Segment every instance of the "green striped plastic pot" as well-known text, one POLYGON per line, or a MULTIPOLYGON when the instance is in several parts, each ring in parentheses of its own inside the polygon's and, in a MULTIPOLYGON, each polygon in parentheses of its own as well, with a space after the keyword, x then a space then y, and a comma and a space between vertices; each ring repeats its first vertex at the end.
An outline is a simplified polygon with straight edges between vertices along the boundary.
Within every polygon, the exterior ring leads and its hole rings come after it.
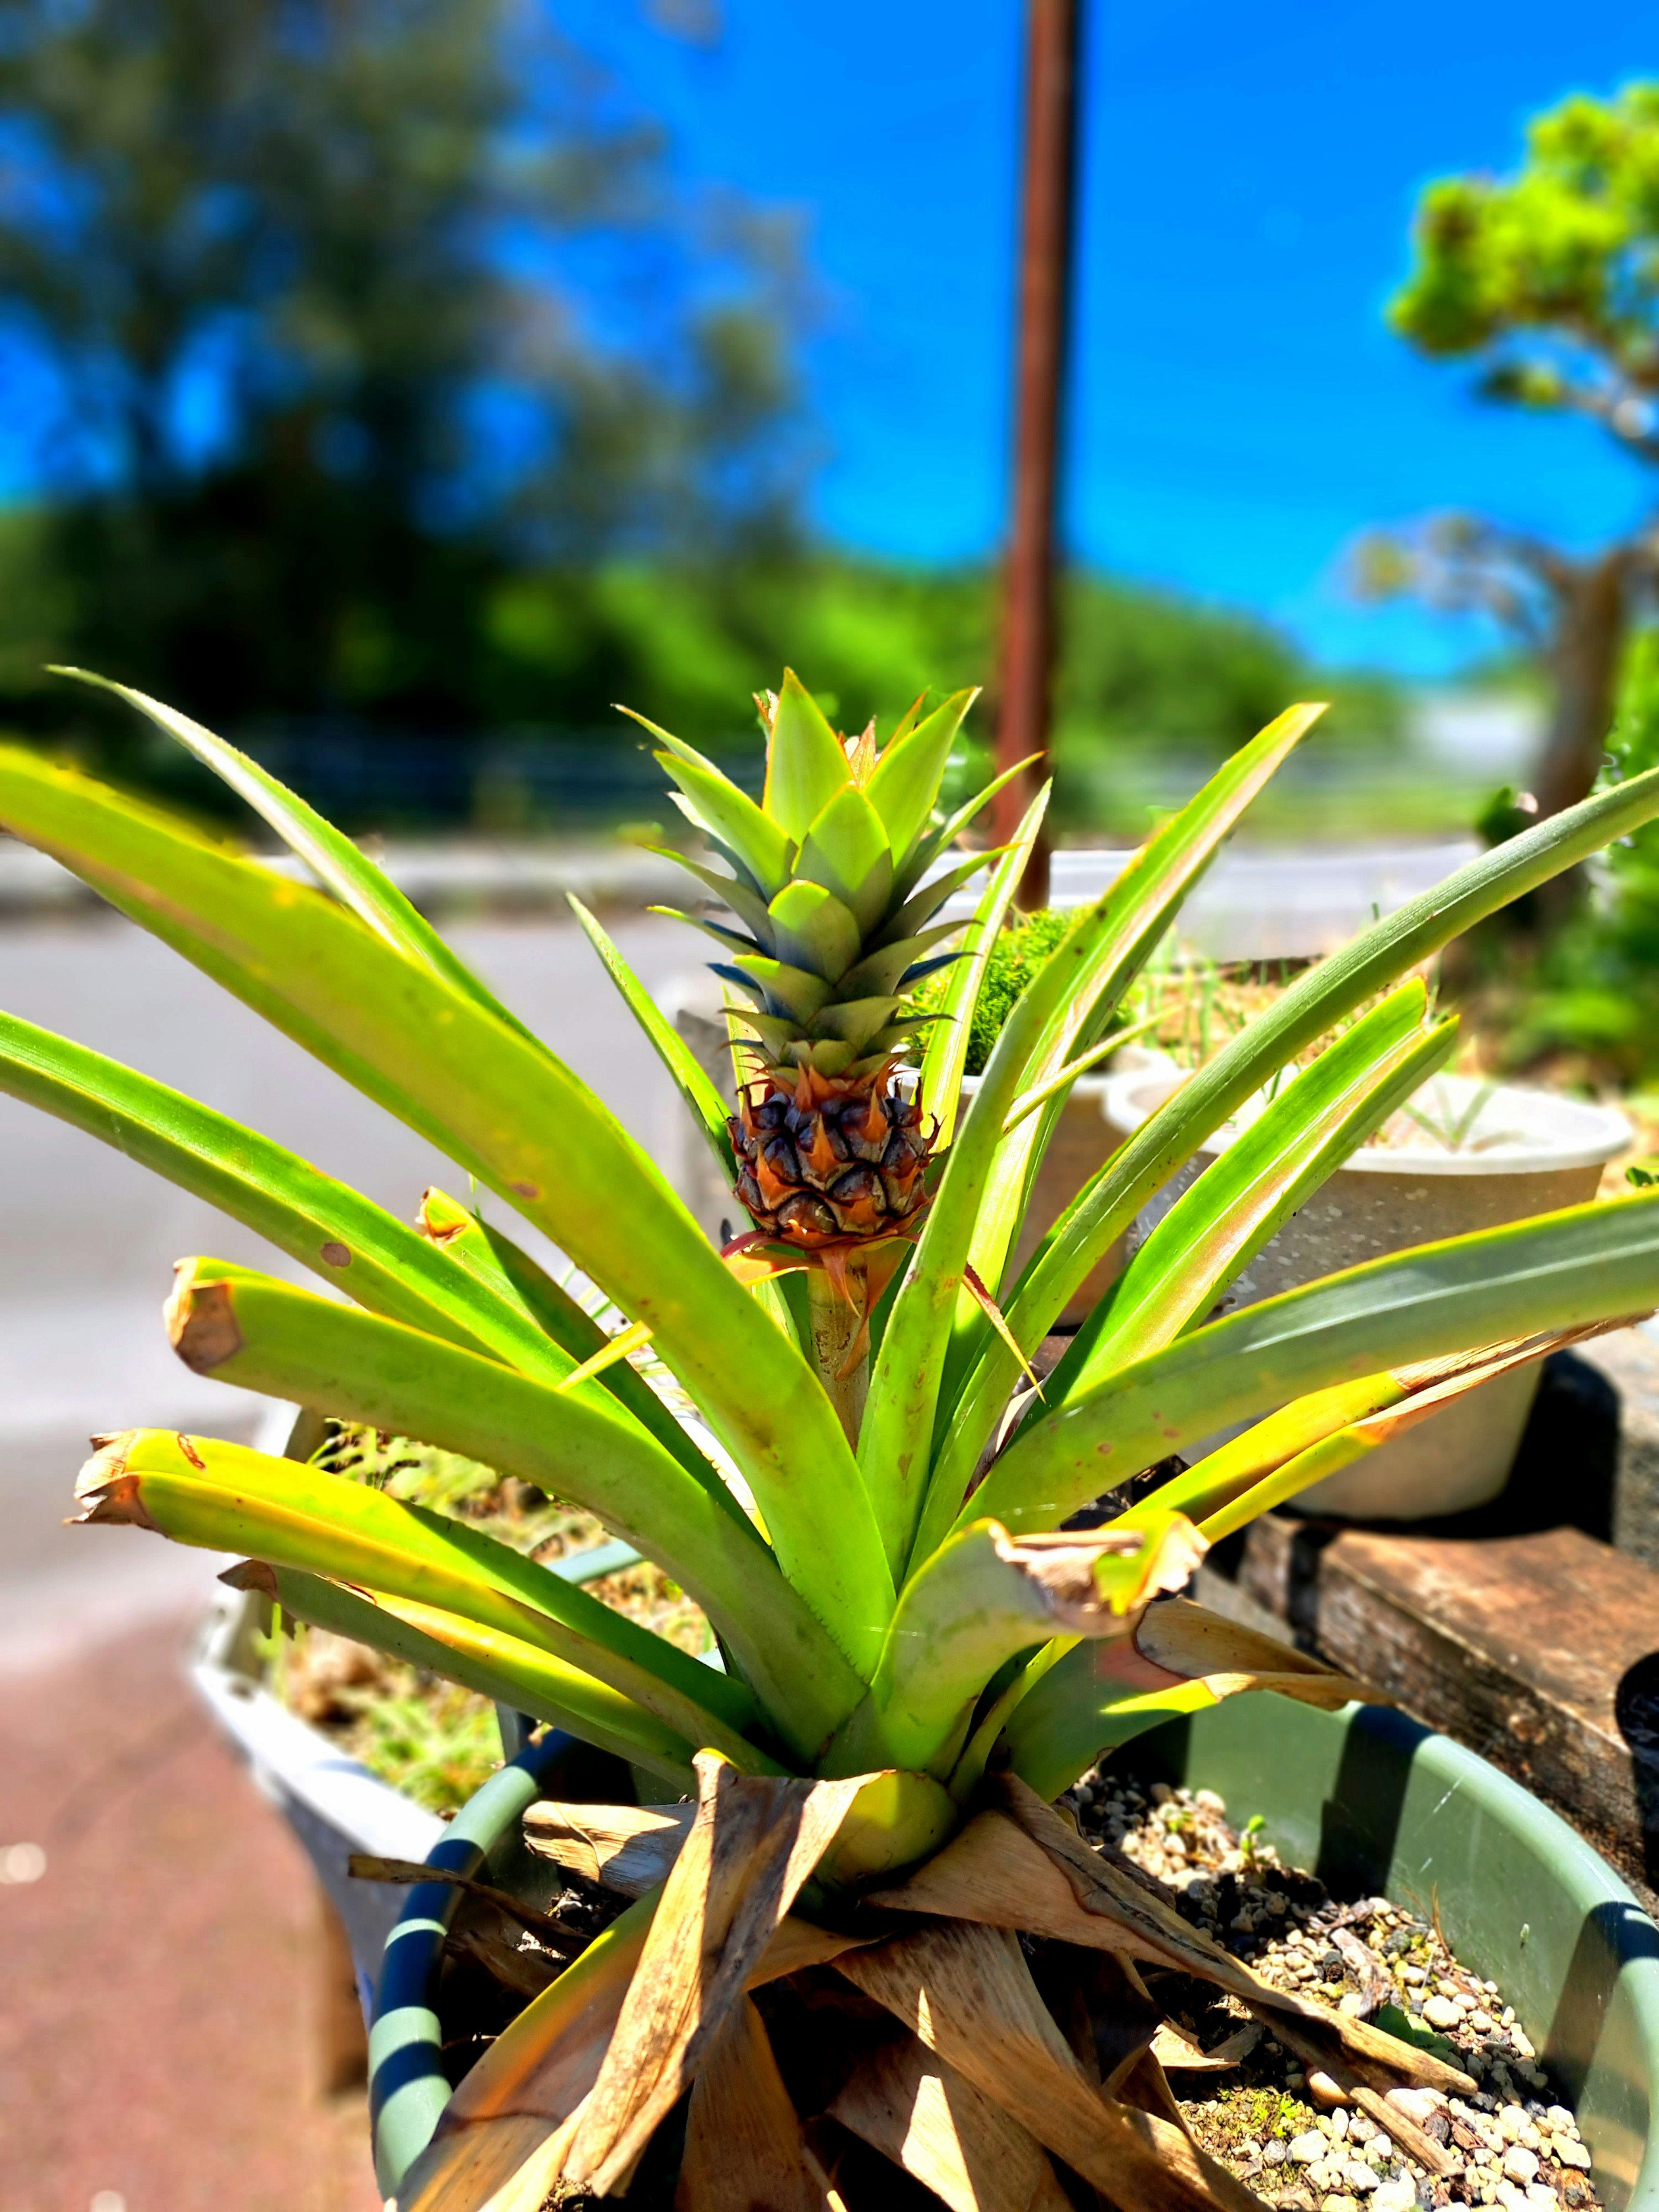
MULTIPOLYGON (((1141 1737, 1122 1756, 1139 1774, 1218 1791, 1236 1822, 1258 1813, 1285 1863, 1314 1869, 1338 1895, 1384 1894, 1411 1910, 1437 1913, 1447 1939, 1466 1966, 1498 1982, 1552 2075, 1575 2106, 1607 2212, 1659 2212, 1659 2160, 1650 2143, 1650 2115, 1659 2075, 1659 1934, 1627 1887, 1561 1819, 1477 1755, 1386 1709, 1355 1706, 1333 1716, 1267 1694, 1251 1694, 1141 1737)), ((388 2197, 430 2137, 447 2097, 434 2000, 443 1936, 459 1893, 436 1886, 417 1887, 388 1942, 371 2044, 371 2098, 378 2176, 388 2197)), ((434 1863, 471 1872, 488 1856, 497 1878, 510 1881, 520 1814, 558 1769, 560 1795, 599 1796, 603 1789, 573 1787, 575 1747, 563 1739, 532 1748, 483 1786, 435 1850, 434 1863)))

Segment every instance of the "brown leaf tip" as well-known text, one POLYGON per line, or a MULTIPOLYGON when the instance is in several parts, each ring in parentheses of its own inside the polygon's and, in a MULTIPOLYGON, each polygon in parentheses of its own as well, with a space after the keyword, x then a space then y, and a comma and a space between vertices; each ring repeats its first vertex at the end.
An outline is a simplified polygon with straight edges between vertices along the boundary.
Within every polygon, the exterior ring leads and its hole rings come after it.
POLYGON ((197 1283, 188 1271, 191 1262, 180 1262, 174 1289, 164 1310, 169 1340, 180 1359, 196 1373, 208 1374, 243 1349, 243 1340, 235 1316, 232 1287, 227 1281, 197 1283))
POLYGON ((237 1564, 222 1572, 218 1578, 225 1586, 237 1591, 251 1591, 274 1601, 279 1595, 276 1571, 267 1562, 247 1560, 237 1564))
POLYGON ((74 1496, 82 1510, 70 1517, 70 1525, 134 1525, 156 1531, 158 1526, 144 1506, 140 1480, 126 1472, 126 1455, 138 1431, 128 1431, 94 1438, 94 1453, 78 1471, 74 1496))

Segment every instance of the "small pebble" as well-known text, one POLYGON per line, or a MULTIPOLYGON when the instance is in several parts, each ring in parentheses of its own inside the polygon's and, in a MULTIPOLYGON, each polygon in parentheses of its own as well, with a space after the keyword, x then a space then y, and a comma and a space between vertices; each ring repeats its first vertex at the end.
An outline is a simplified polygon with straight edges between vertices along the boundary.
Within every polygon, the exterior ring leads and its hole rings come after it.
POLYGON ((1519 2143, 1511 2146, 1504 2154, 1502 2163, 1502 2170, 1506 2179, 1524 2187, 1536 2180, 1539 2170, 1539 2161, 1535 2154, 1519 2143))
POLYGON ((1455 2028, 1460 2025, 1462 2016, 1457 2002, 1444 1996, 1437 1993, 1425 1999, 1422 2009, 1423 2019, 1433 2028, 1443 2031, 1455 2028))
POLYGON ((1403 2175, 1379 2184, 1370 2199, 1371 2212, 1413 2212, 1416 2203, 1415 2185, 1410 2177, 1403 2175))

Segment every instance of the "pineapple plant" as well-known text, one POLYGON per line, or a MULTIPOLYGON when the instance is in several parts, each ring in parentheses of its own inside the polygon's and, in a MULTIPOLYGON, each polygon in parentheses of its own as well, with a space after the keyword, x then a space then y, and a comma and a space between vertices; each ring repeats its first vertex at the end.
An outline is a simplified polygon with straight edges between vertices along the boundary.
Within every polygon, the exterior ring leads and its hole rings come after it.
POLYGON ((535 2212, 549 2202, 667 2187, 680 2209, 882 2203, 855 2161, 843 2197, 836 2148, 856 2138, 945 2203, 1057 2212, 1084 2186, 1130 2212, 1242 2212, 1257 2200, 1186 2135, 1151 2042, 1158 2014, 1142 1968, 1176 1968, 1220 1988, 1426 2164, 1435 2150, 1387 2091, 1465 2083, 1441 2057, 1258 1979, 1070 1826, 1053 1802, 1100 1755, 1164 1719, 1243 1692, 1338 1706, 1364 1687, 1179 1595, 1208 1546, 1489 1376, 1659 1303, 1659 1191, 1397 1254, 1218 1319, 1206 1316, 1273 1230, 1451 1051, 1456 1024, 1431 1012, 1417 969, 1460 930, 1659 813, 1659 770, 1633 778, 1507 842, 1297 979, 1096 1172, 1023 1269, 1010 1261, 1048 1132, 1195 878, 1318 709, 1293 708, 1226 764, 1070 925, 1011 1012, 966 1111, 960 1090, 969 1022, 1044 802, 1000 852, 955 849, 988 793, 942 822, 935 801, 965 696, 845 740, 788 677, 763 706, 769 757, 758 804, 665 732, 661 756, 707 851, 690 859, 732 994, 735 1107, 669 1027, 592 915, 581 921, 753 1224, 717 1254, 644 1150, 349 841, 240 752, 155 701, 123 695, 231 783, 310 868, 305 885, 70 769, 0 748, 0 825, 47 852, 445 1152, 489 1199, 469 1206, 433 1189, 406 1223, 247 1127, 66 1039, 0 1014, 0 1086, 135 1156, 275 1243, 332 1295, 205 1255, 180 1261, 165 1316, 173 1348, 198 1372, 477 1460, 590 1512, 670 1573, 708 1616, 720 1663, 706 1664, 489 1536, 306 1462, 143 1427, 99 1438, 76 1486, 82 1516, 246 1556, 230 1575, 302 1620, 353 1637, 617 1753, 656 1785, 656 1804, 531 1808, 527 1844, 611 1891, 621 1909, 448 2092, 377 2073, 382 2100, 426 2097, 420 2156, 381 2175, 400 2212, 535 2212), (1264 1090, 1271 1102, 1173 1206, 1039 1383, 1033 1370, 1056 1317, 1124 1227, 1218 1124, 1264 1090), (501 1207, 550 1237, 624 1316, 609 1336, 501 1225, 501 1207), (706 1450, 627 1356, 648 1340, 716 1442, 706 1450), (952 890, 983 877, 959 936, 934 919, 952 890), (941 962, 928 1020, 908 994, 941 962))

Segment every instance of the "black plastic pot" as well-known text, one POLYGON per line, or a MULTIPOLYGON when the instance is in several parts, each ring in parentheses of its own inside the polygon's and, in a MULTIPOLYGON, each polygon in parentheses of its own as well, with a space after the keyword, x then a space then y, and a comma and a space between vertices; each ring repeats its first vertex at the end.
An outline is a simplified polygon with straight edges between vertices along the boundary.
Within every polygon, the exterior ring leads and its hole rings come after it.
MULTIPOLYGON (((1383 1708, 1358 1707, 1331 1716, 1269 1694, 1240 1695, 1207 1713, 1166 1726, 1129 1747, 1137 1771, 1218 1791, 1236 1820, 1260 1813, 1284 1860, 1315 1870, 1338 1895, 1384 1894, 1417 1911, 1437 1911, 1447 1940, 1470 1970, 1497 1981, 1552 2075, 1575 2106, 1604 2206, 1615 2212, 1659 2212, 1659 2157, 1650 2146, 1650 2110, 1659 2080, 1659 1934, 1626 1887, 1565 1823, 1478 1756, 1383 1708)), ((415 1889, 387 1947, 371 2043, 371 2097, 377 2172, 388 2197, 429 2139, 447 2097, 434 2000, 443 1937, 459 1893, 436 1885, 415 1889)), ((434 1863, 469 1872, 489 1856, 497 1878, 511 1881, 520 1814, 556 1770, 562 1795, 602 1795, 577 1787, 580 1747, 556 1737, 502 1769, 471 1800, 433 1855, 434 1863)))

